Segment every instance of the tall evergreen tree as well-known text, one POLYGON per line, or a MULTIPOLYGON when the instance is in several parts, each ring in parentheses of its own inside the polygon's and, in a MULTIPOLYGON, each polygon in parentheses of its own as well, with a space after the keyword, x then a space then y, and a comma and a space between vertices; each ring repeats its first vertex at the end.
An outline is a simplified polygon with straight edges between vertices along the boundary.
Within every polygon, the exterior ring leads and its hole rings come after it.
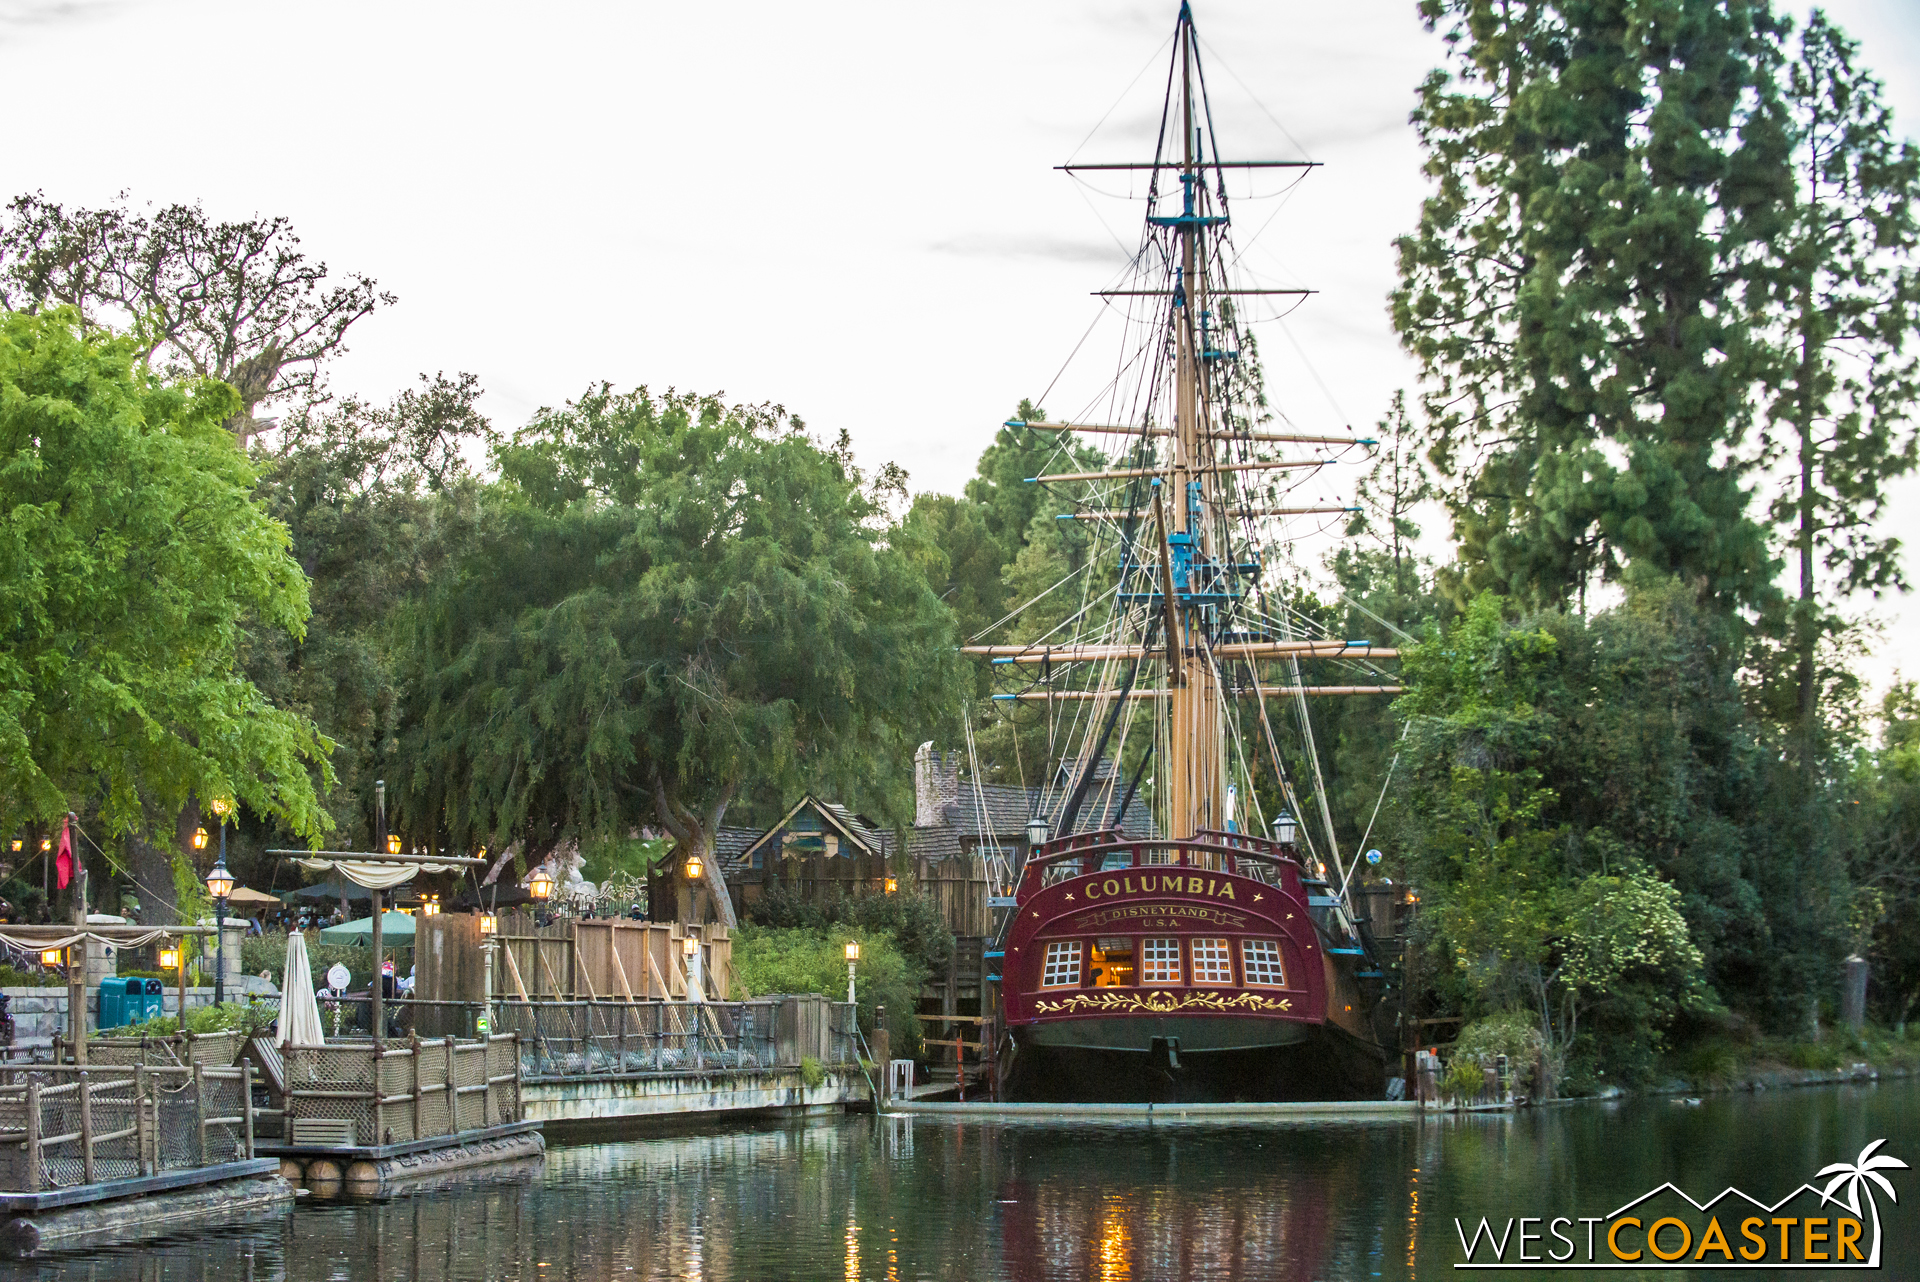
POLYGON ((1427 407, 1465 565, 1464 593, 1491 587, 1540 605, 1582 600, 1592 580, 1618 578, 1632 562, 1682 578, 1725 605, 1764 600, 1772 582, 1764 532, 1750 515, 1735 454, 1752 414, 1749 386, 1763 357, 1739 316, 1766 240, 1778 233, 1790 196, 1787 131, 1772 75, 1778 24, 1761 0, 1560 0, 1519 7, 1491 0, 1422 0, 1424 18, 1447 39, 1451 66, 1427 77, 1414 116, 1434 185, 1416 231, 1398 241, 1401 283, 1393 296, 1394 324, 1429 379, 1427 407))
POLYGON ((1879 82, 1858 64, 1858 45, 1816 10, 1784 78, 1793 123, 1798 197, 1791 221, 1775 242, 1773 289, 1757 322, 1770 326, 1780 342, 1770 414, 1761 435, 1763 461, 1779 478, 1768 512, 1788 551, 1795 588, 1786 627, 1791 660, 1791 721, 1800 758, 1816 756, 1821 729, 1819 646, 1842 622, 1834 603, 1845 594, 1907 589, 1898 540, 1877 528, 1887 501, 1887 483, 1920 463, 1920 436, 1914 431, 1913 406, 1920 397, 1920 358, 1910 345, 1920 327, 1920 150, 1896 137, 1879 82))

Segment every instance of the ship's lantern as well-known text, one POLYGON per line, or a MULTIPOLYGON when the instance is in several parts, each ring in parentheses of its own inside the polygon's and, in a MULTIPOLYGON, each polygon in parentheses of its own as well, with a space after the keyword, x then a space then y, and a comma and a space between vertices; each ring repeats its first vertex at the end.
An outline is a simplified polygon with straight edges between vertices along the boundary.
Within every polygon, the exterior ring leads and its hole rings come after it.
POLYGON ((1283 812, 1276 819, 1273 826, 1274 838, 1279 844, 1291 846, 1297 842, 1297 826, 1292 816, 1283 812))
POLYGON ((1049 826, 1045 817, 1037 814, 1028 821, 1026 828, 1026 832, 1030 850, 1036 848, 1049 840, 1049 826))

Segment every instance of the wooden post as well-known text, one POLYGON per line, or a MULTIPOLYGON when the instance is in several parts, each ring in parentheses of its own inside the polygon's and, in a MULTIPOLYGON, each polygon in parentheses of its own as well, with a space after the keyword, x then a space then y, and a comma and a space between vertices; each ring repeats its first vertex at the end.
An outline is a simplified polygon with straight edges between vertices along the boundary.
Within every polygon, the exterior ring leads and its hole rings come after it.
POLYGON ((877 1060, 876 1069, 879 1079, 877 1094, 879 1105, 884 1107, 888 1097, 890 1069, 890 1036, 885 1005, 876 1005, 875 1034, 873 1048, 877 1060))
POLYGON ((208 1158, 206 1128, 206 1119, 207 1115, 203 1067, 196 1060, 192 1067, 192 1079, 194 1099, 194 1118, 197 1141, 196 1151, 199 1165, 204 1166, 208 1165, 208 1158))
POLYGON ((41 1148, 40 1085, 37 1078, 29 1077, 26 1089, 25 1116, 27 1169, 25 1182, 27 1193, 40 1192, 42 1157, 41 1148))
MULTIPOLYGON (((72 948, 69 949, 69 1002, 70 1024, 74 1046, 74 1063, 79 1067, 87 1064, 87 1029, 85 984, 88 948, 83 938, 78 945, 79 963, 74 966, 72 948)), ((76 930, 84 933, 86 929, 88 877, 77 843, 74 847, 73 920, 76 930)), ((67 822, 72 823, 75 817, 69 814, 67 822)))
POLYGON ((135 1090, 134 1109, 136 1137, 136 1173, 142 1175, 157 1174, 157 1153, 149 1153, 155 1139, 148 1115, 148 1069, 143 1062, 135 1066, 135 1090))
POLYGON ((382 1065, 383 1047, 380 1041, 376 1040, 373 1045, 372 1060, 372 1092, 373 1136, 368 1142, 373 1145, 384 1144, 385 1127, 383 1077, 382 1065))
POLYGON ((187 959, 186 936, 180 936, 178 951, 178 978, 177 985, 178 997, 177 1028, 184 1029, 186 1025, 186 971, 187 959))
POLYGON ((252 1101, 253 1067, 252 1063, 243 1063, 241 1067, 242 1113, 244 1150, 242 1156, 250 1161, 254 1156, 254 1110, 252 1101))
POLYGON ((384 971, 382 918, 383 914, 382 892, 377 889, 370 890, 372 915, 371 944, 373 955, 373 972, 370 987, 370 1030, 375 1049, 376 1098, 378 1096, 379 1050, 384 1036, 382 983, 384 971))
POLYGON ((424 1100, 422 1092, 421 1065, 421 1043, 416 1030, 409 1035, 411 1059, 412 1111, 413 1140, 424 1138, 424 1100))
POLYGON ((78 1074, 77 1092, 80 1112, 80 1140, 82 1152, 83 1183, 90 1185, 96 1182, 93 1136, 94 1129, 91 1107, 91 1083, 89 1074, 83 1069, 78 1074))
POLYGON ((456 1134, 462 1129, 459 1123, 457 1075, 455 1069, 458 1044, 455 1038, 450 1034, 442 1040, 445 1051, 445 1078, 444 1085, 447 1098, 448 1116, 448 1134, 456 1134))

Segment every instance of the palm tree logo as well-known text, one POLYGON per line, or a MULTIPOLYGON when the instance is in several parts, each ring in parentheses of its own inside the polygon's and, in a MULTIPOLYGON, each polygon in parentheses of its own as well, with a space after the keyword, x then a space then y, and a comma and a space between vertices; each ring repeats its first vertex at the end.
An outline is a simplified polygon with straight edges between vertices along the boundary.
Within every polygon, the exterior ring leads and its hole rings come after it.
POLYGON ((1873 1224, 1873 1245, 1871 1258, 1865 1267, 1878 1267, 1880 1261, 1881 1231, 1877 1203, 1868 1182, 1878 1186, 1892 1202, 1897 1203, 1897 1195, 1892 1185, 1880 1171, 1894 1169, 1909 1169, 1908 1163, 1888 1155, 1876 1155, 1876 1151, 1886 1142, 1884 1138, 1875 1140, 1863 1149, 1854 1163, 1836 1163, 1821 1169, 1815 1178, 1833 1176, 1820 1196, 1822 1200, 1844 1204, 1856 1218, 1861 1215, 1861 1197, 1864 1189, 1873 1224), (1845 1199, 1835 1198, 1834 1193, 1845 1184, 1845 1199))

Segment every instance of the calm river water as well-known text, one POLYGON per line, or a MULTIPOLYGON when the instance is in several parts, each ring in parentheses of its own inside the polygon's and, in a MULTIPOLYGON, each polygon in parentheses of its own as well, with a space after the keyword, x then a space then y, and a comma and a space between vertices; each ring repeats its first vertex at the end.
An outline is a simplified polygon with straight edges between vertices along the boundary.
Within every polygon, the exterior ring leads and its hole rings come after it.
MULTIPOLYGON (((981 1124, 883 1117, 559 1148, 519 1181, 416 1194, 378 1205, 303 1204, 289 1216, 150 1243, 0 1266, 0 1278, 373 1282, 377 1279, 621 1282, 625 1279, 1157 1279, 1161 1278, 1428 1279, 1463 1276, 1453 1218, 1603 1215, 1668 1179, 1702 1200, 1732 1184, 1770 1201, 1882 1137, 1889 1153, 1920 1165, 1920 1081, 1710 1098, 1694 1107, 1662 1100, 1580 1104, 1519 1114, 1385 1123, 1258 1126, 981 1124)), ((1888 1278, 1920 1278, 1920 1173, 1893 1171, 1899 1205, 1882 1202, 1888 1278)))

